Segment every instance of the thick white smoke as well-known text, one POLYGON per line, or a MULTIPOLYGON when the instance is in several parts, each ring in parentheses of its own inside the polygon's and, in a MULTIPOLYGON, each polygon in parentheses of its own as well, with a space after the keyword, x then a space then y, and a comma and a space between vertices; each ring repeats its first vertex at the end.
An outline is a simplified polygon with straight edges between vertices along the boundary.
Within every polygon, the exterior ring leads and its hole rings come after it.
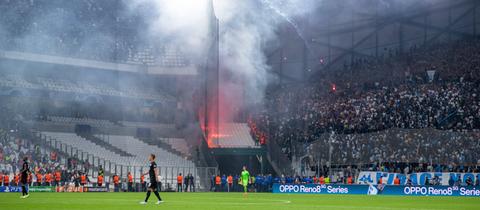
MULTIPOLYGON (((280 24, 290 24, 297 28, 292 17, 303 14, 315 7, 314 0, 282 0, 278 1, 262 0, 214 0, 213 3, 215 12, 220 22, 220 60, 222 69, 231 73, 231 78, 238 78, 238 82, 234 80, 224 88, 246 88, 240 92, 247 92, 247 102, 257 103, 263 98, 264 88, 266 86, 269 67, 262 47, 264 43, 274 41, 277 37, 276 30, 280 24)), ((157 19, 153 21, 149 28, 150 35, 182 47, 182 49, 195 58, 200 59, 203 55, 208 28, 208 11, 210 4, 210 0, 156 0, 154 5, 158 11, 157 19)), ((142 0, 133 5, 143 4, 149 1, 142 0)))
POLYGON ((192 56, 197 57, 199 53, 203 52, 204 45, 208 31, 208 0, 197 0, 193 1, 189 0, 177 0, 173 1, 169 0, 157 0, 155 5, 159 13, 158 18, 151 23, 149 31, 153 39, 157 36, 169 44, 178 46, 182 48, 184 52, 188 53, 192 56))
POLYGON ((263 92, 266 84, 269 67, 266 63, 266 59, 262 47, 262 42, 269 41, 275 39, 275 25, 270 17, 265 17, 265 14, 258 3, 254 1, 225 1, 217 0, 215 6, 217 15, 220 21, 220 61, 223 67, 232 72, 232 78, 240 78, 243 80, 237 81, 233 80, 228 84, 228 88, 236 89, 237 88, 246 88, 243 90, 232 90, 236 93, 246 91, 245 103, 258 103, 263 97, 263 92))

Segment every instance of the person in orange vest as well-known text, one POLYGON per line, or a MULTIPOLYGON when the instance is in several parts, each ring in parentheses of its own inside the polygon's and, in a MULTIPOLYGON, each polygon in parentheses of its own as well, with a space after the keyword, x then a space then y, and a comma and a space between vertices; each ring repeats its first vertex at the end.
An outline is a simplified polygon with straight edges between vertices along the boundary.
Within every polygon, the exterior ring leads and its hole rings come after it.
POLYGON ((353 177, 352 176, 348 176, 347 180, 347 184, 351 184, 349 185, 353 184, 353 177))
POLYGON ((394 185, 400 185, 400 180, 398 176, 396 177, 395 177, 394 181, 394 185))
POLYGON ((119 176, 115 174, 112 178, 113 178, 114 188, 114 192, 119 192, 119 184, 120 180, 119 176))
POLYGON ((3 173, 0 171, 0 186, 2 186, 2 184, 4 177, 3 173))
POLYGON ((61 184, 60 185, 61 179, 61 173, 58 169, 55 173, 55 184, 56 186, 60 186, 61 184))
POLYGON ((14 177, 14 186, 19 186, 20 176, 19 174, 15 174, 14 177))
POLYGON ((378 180, 378 184, 380 185, 383 184, 383 178, 381 175, 378 180))
POLYGON ((10 184, 10 179, 8 173, 6 173, 3 178, 3 182, 4 186, 9 186, 10 184))
POLYGON ((128 192, 133 192, 133 176, 130 171, 129 173, 128 171, 127 179, 128 177, 128 192))
POLYGON ((215 190, 216 192, 220 192, 221 188, 221 179, 220 175, 217 175, 215 178, 215 190))
POLYGON ((230 191, 233 187, 233 178, 230 174, 227 178, 228 187, 227 191, 230 192, 230 191))
POLYGON ((97 185, 100 187, 104 186, 103 185, 103 176, 102 175, 98 175, 97 180, 97 185))
POLYGON ((319 178, 319 184, 323 185, 324 183, 325 185, 325 179, 323 175, 319 178))
POLYGON ((143 173, 140 178, 141 190, 143 193, 145 190, 145 176, 143 173))
POLYGON ((378 181, 377 184, 383 184, 383 178, 381 175, 379 179, 378 177, 378 181))
POLYGON ((41 173, 42 172, 37 172, 36 177, 37 181, 36 179, 36 186, 42 186, 42 181, 43 177, 41 173))
POLYGON ((85 173, 82 173, 80 177, 80 183, 82 187, 83 188, 87 183, 87 177, 85 173))
POLYGON ((182 192, 183 184, 183 177, 181 173, 177 176, 177 192, 182 192))
POLYGON ((45 186, 51 186, 52 179, 52 175, 49 171, 45 176, 45 186))

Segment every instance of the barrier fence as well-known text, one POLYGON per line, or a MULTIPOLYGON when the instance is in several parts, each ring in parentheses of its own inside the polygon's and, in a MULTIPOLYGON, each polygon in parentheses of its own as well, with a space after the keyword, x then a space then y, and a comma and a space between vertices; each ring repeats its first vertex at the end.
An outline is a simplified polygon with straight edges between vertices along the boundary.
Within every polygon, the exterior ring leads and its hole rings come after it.
MULTIPOLYGON (((37 132, 36 135, 40 140, 42 144, 49 146, 67 155, 68 157, 75 158, 79 160, 86 160, 90 163, 91 170, 88 171, 88 176, 95 179, 98 175, 98 169, 101 165, 105 172, 104 182, 112 182, 112 176, 116 174, 121 178, 121 182, 126 182, 128 172, 131 172, 136 183, 140 182, 141 174, 148 170, 148 166, 132 166, 127 163, 117 163, 97 157, 90 153, 64 143, 54 138, 50 138, 37 132)), ((214 167, 192 167, 170 166, 165 166, 159 165, 159 182, 160 180, 162 190, 176 190, 177 177, 180 173, 184 176, 191 174, 194 178, 195 191, 204 191, 210 189, 210 176, 218 174, 218 168, 214 167)), ((77 165, 76 170, 84 170, 83 165, 77 165)), ((127 187, 125 185, 121 185, 122 189, 127 187)), ((69 165, 66 161, 64 164, 69 165)), ((94 182, 97 180, 90 180, 94 182)))

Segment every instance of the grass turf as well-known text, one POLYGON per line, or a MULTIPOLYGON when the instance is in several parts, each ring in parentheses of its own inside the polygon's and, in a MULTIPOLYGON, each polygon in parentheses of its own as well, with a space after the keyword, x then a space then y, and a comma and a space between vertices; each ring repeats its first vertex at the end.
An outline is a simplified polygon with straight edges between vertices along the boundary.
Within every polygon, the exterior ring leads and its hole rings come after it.
POLYGON ((165 203, 156 206, 156 197, 152 194, 148 204, 144 206, 138 203, 144 199, 145 193, 32 193, 28 199, 20 199, 20 193, 0 193, 0 209, 5 210, 94 210, 106 210, 165 209, 174 210, 238 210, 242 209, 255 210, 300 210, 323 209, 366 209, 419 210, 480 209, 480 198, 464 197, 421 197, 399 196, 378 196, 356 195, 296 195, 261 193, 248 195, 245 199, 241 193, 160 193, 165 203))

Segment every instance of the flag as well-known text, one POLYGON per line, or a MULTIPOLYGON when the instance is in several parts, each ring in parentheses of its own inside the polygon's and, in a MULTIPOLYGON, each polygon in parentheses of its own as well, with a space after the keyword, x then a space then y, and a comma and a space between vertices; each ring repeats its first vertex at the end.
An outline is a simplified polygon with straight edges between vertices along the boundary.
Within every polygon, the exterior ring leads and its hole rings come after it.
POLYGON ((369 188, 367 194, 370 195, 376 195, 378 194, 378 190, 374 185, 370 184, 369 183, 369 188))

